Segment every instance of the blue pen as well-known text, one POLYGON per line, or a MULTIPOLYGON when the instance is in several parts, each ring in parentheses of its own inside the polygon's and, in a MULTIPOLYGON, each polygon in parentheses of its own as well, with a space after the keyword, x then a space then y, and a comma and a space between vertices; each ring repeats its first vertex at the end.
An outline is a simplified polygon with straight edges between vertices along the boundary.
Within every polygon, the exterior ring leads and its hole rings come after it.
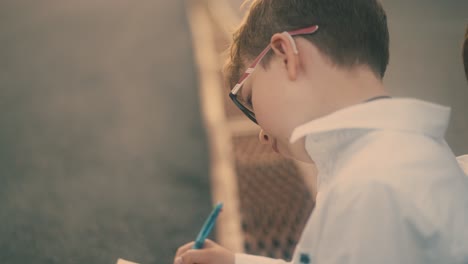
POLYGON ((195 245, 191 248, 195 249, 199 249, 203 248, 203 247, 205 240, 208 236, 212 230, 215 224, 217 218, 223 206, 223 203, 218 203, 214 208, 211 213, 206 220, 195 241, 195 245))

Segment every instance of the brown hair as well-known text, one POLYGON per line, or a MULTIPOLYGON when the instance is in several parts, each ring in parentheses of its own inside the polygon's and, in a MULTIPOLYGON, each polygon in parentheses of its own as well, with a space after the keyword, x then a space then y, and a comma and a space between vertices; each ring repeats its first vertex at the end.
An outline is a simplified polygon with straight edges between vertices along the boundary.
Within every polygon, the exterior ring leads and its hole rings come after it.
POLYGON ((464 67, 465 71, 465 74, 468 81, 468 26, 467 26, 465 34, 465 38, 463 46, 462 54, 464 67))
MULTIPOLYGON (((244 4, 250 1, 250 7, 246 16, 241 24, 233 34, 233 41, 230 47, 228 59, 224 68, 224 74, 228 85, 231 89, 238 80, 246 66, 246 61, 251 61, 268 45, 273 34, 280 32, 302 28, 313 25, 319 25, 319 29, 316 34, 303 36, 311 42, 337 66, 350 67, 357 65, 368 65, 377 76, 383 78, 389 59, 389 36, 385 12, 378 0, 247 0, 244 4)), ((271 53, 262 60, 262 66, 267 67, 271 53)))

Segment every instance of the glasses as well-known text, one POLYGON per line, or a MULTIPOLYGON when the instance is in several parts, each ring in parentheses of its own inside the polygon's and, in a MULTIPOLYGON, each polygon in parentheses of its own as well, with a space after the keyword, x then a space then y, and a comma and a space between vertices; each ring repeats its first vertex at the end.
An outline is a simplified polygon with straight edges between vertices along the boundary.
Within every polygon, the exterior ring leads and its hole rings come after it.
MULTIPOLYGON (((243 85, 250 75, 255 71, 256 67, 259 63, 271 49, 271 45, 268 45, 255 59, 252 63, 246 70, 237 83, 231 90, 229 96, 237 107, 252 121, 258 125, 253 109, 252 104, 249 99, 245 100, 245 99, 241 97, 239 98, 238 94, 243 85)), ((295 54, 299 54, 297 48, 292 36, 304 35, 311 34, 315 33, 318 29, 317 24, 312 26, 308 27, 291 31, 287 31, 283 32, 290 40, 295 54)))

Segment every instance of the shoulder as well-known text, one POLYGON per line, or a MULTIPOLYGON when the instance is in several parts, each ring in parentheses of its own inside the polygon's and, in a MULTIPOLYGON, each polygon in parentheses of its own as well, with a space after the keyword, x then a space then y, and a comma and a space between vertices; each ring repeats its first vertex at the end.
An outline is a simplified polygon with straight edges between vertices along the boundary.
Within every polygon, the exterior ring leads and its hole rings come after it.
POLYGON ((457 160, 460 166, 463 170, 466 176, 467 174, 468 176, 468 154, 466 155, 465 155, 457 157, 457 160))
MULTIPOLYGON (((376 131, 370 133, 364 137, 361 142, 356 142, 361 148, 355 148, 355 150, 342 165, 337 173, 346 177, 361 178, 378 178, 378 181, 382 181, 397 185, 403 188, 409 183, 424 185, 427 179, 438 178, 442 175, 452 175, 458 177, 460 172, 458 164, 446 142, 442 139, 438 140, 424 135, 390 131, 376 131)), ((468 163, 468 156, 462 160, 468 163)))
POLYGON ((323 202, 334 207, 338 210, 346 211, 350 210, 354 212, 361 210, 374 210, 374 212, 382 210, 389 212, 394 210, 388 210, 390 205, 394 209, 399 208, 406 198, 400 191, 390 184, 377 178, 363 177, 346 180, 343 180, 331 185, 323 202))
POLYGON ((376 130, 369 133, 358 144, 365 147, 361 148, 362 154, 380 164, 392 164, 404 161, 418 160, 425 159, 423 160, 439 159, 443 156, 447 158, 451 158, 448 152, 448 147, 444 140, 439 140, 425 135, 400 131, 376 130))

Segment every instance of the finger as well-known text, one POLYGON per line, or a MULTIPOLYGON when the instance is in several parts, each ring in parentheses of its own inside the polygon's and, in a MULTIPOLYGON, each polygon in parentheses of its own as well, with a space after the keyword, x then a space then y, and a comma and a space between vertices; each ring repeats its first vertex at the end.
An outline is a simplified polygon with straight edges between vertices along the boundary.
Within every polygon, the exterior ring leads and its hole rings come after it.
POLYGON ((213 241, 209 239, 206 239, 204 243, 203 249, 204 248, 210 248, 216 246, 217 244, 213 241))
POLYGON ((188 243, 180 247, 179 248, 176 253, 176 258, 183 254, 184 253, 188 250, 192 248, 194 244, 194 242, 189 242, 191 243, 188 243))
POLYGON ((199 264, 206 263, 210 263, 210 251, 208 250, 191 250, 193 249, 186 251, 185 253, 180 256, 181 261, 180 264, 193 264, 197 263, 199 264))

